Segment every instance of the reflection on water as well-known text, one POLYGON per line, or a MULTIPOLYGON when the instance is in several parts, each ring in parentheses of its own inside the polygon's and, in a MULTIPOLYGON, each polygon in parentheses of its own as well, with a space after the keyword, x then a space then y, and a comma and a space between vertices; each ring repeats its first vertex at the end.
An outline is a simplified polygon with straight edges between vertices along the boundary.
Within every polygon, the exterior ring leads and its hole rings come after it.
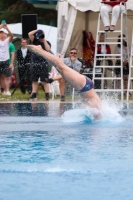
MULTIPOLYGON (((66 112, 71 114, 67 117, 73 118, 79 116, 79 111, 77 114, 77 111, 80 106, 79 104, 57 103, 25 103, 20 103, 16 104, 0 104, 0 186, 0 200, 8 200, 12 199, 27 200, 83 200, 104 200, 132 200, 133 198, 132 188, 133 182, 133 161, 132 157, 133 147, 133 109, 132 105, 123 108, 120 112, 124 119, 125 120, 121 122, 116 119, 109 121, 101 121, 89 123, 85 121, 81 121, 74 123, 63 123, 61 115, 66 112), (71 111, 72 108, 76 108, 76 112, 71 111)), ((113 113, 113 116, 118 116, 113 113)))
MULTIPOLYGON (((0 103, 0 116, 61 116, 65 111, 72 110, 76 108, 80 108, 81 106, 81 104, 79 103, 64 103, 61 102, 57 103, 0 103)), ((133 113, 133 104, 123 104, 122 109, 118 112, 121 113, 123 116, 124 114, 126 115, 129 113, 133 113)))
POLYGON ((25 103, 1 103, 0 106, 0 116, 47 116, 51 115, 56 116, 61 116, 65 110, 71 109, 72 108, 72 104, 58 103, 25 103))

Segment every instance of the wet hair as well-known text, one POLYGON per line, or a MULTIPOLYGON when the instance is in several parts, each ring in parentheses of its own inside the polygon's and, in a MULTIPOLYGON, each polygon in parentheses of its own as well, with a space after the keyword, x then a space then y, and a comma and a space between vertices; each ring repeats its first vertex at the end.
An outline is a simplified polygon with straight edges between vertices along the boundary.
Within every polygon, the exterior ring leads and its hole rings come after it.
MULTIPOLYGON (((120 40, 121 36, 120 34, 118 37, 118 41, 116 42, 121 42, 121 38, 120 40)), ((124 44, 122 44, 126 47, 127 47, 127 43, 124 39, 124 44)), ((121 48, 121 44, 118 44, 117 47, 121 48)), ((125 37, 126 37, 123 33, 123 40, 124 38, 125 37)))

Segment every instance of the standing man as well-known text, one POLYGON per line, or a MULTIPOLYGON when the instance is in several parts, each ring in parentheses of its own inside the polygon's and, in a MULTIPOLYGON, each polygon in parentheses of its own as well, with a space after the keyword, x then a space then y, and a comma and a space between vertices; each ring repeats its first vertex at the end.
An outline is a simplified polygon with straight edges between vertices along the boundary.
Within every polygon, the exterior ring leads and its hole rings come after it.
MULTIPOLYGON (((38 80, 40 77, 40 81, 44 83, 45 96, 46 100, 49 100, 49 87, 48 83, 45 82, 45 79, 48 79, 49 74, 48 71, 48 64, 46 60, 39 55, 32 53, 31 59, 32 63, 31 68, 30 66, 31 72, 32 90, 32 95, 31 93, 30 99, 36 99, 38 87, 38 80)), ((44 33, 42 30, 34 30, 28 33, 30 39, 34 45, 41 45, 42 49, 47 50, 45 51, 50 51, 50 43, 47 41, 46 41, 44 33)))
POLYGON ((27 49, 26 44, 27 46, 27 40, 23 38, 21 40, 21 46, 17 51, 16 53, 18 66, 19 79, 20 83, 19 82, 20 86, 20 89, 23 94, 27 93, 26 92, 26 88, 28 90, 29 94, 31 94, 32 88, 32 84, 30 80, 30 72, 31 56, 31 52, 27 49))
MULTIPOLYGON (((5 92, 9 92, 10 93, 9 90, 9 81, 6 80, 10 78, 8 77, 11 77, 12 73, 12 67, 14 66, 10 65, 9 64, 9 57, 10 59, 9 52, 9 47, 10 41, 11 43, 13 39, 13 35, 9 29, 6 23, 0 25, 0 76, 4 75, 6 78, 3 79, 4 90, 5 92), (7 34, 9 35, 7 38, 7 34)), ((5 93, 5 95, 12 95, 10 94, 9 94, 5 93)))
MULTIPOLYGON (((71 48, 69 53, 69 57, 65 58, 62 60, 66 65, 79 73, 80 73, 82 67, 82 63, 77 59, 77 49, 75 48, 71 48)), ((54 81, 58 80, 59 82, 60 93, 61 95, 60 99, 61 101, 65 101, 65 81, 61 75, 59 73, 55 78, 51 79, 48 80, 49 84, 50 83, 53 81, 54 81)))

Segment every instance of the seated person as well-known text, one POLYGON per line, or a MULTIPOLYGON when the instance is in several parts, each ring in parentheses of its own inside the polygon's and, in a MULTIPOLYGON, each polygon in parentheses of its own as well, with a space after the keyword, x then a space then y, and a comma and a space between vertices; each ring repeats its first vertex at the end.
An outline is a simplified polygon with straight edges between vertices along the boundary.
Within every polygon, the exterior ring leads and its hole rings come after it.
POLYGON ((102 3, 103 1, 103 5, 101 7, 100 14, 101 12, 101 17, 103 21, 105 28, 104 30, 107 31, 114 31, 119 15, 121 11, 121 8, 123 12, 125 9, 124 3, 122 3, 122 5, 119 4, 122 2, 127 2, 128 0, 103 0, 102 3), (112 12, 111 26, 110 27, 109 17, 109 13, 112 12))
MULTIPOLYGON (((72 48, 71 50, 70 48, 69 57, 62 59, 62 60, 66 65, 79 73, 80 73, 82 65, 82 64, 77 58, 77 50, 76 48, 72 48)), ((59 85, 61 97, 61 99, 60 97, 61 101, 65 101, 65 94, 64 96, 65 92, 65 81, 61 75, 59 74, 50 81, 54 80, 53 81, 59 80, 57 81, 59 81, 59 85)), ((61 57, 61 55, 58 56, 61 57)))
MULTIPOLYGON (((97 47, 97 54, 111 54, 111 49, 110 45, 106 44, 98 44, 97 47)), ((105 68, 105 70, 104 70, 107 77, 112 76, 112 68, 105 68)), ((96 65, 100 66, 101 65, 101 61, 102 62, 104 61, 100 59, 98 58, 103 58, 103 56, 99 55, 101 56, 97 56, 96 65)), ((113 64, 112 60, 108 58, 110 58, 110 56, 106 57, 106 60, 103 60, 106 61, 108 64, 108 66, 112 66, 113 64)), ((105 34, 103 33, 101 33, 99 38, 99 42, 104 42, 105 40, 105 34)), ((95 85, 97 89, 100 89, 101 87, 101 80, 96 80, 96 81, 95 85)), ((109 80, 107 85, 111 85, 110 86, 112 85, 112 81, 111 80, 111 84, 109 80)), ((97 77, 100 76, 102 75, 98 75, 97 73, 97 77)))
MULTIPOLYGON (((123 61, 122 65, 123 70, 122 74, 123 72, 123 81, 125 92, 126 95, 128 84, 129 68, 128 57, 129 59, 130 46, 127 46, 127 43, 125 39, 126 36, 123 33, 123 47, 122 45, 123 51, 123 61)), ((115 54, 121 54, 121 44, 118 44, 115 48, 115 54)), ((116 77, 121 77, 121 68, 119 67, 117 69, 116 67, 114 71, 116 75, 116 77)), ((116 66, 120 66, 121 66, 121 60, 119 56, 116 56, 117 60, 116 61, 116 66)), ((120 87, 121 83, 121 80, 117 79, 119 80, 116 80, 116 88, 118 89, 122 88, 120 87)), ((118 38, 118 43, 121 42, 121 35, 119 35, 118 38)))

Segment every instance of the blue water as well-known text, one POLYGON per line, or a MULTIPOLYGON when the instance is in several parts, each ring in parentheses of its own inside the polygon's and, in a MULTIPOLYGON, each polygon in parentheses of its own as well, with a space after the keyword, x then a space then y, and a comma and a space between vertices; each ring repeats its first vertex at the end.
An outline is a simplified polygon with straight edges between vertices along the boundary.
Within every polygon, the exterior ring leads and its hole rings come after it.
POLYGON ((108 120, 91 121, 84 119, 83 115, 80 117, 79 105, 75 108, 73 104, 64 103, 30 104, 31 103, 24 104, 20 103, 16 104, 8 104, 0 104, 0 200, 86 200, 133 200, 133 194, 132 190, 133 182, 133 105, 129 105, 129 107, 122 109, 113 117, 109 114, 108 120), (72 118, 77 118, 76 122, 70 122, 72 118), (69 115, 69 120, 66 119, 64 114, 69 115))

